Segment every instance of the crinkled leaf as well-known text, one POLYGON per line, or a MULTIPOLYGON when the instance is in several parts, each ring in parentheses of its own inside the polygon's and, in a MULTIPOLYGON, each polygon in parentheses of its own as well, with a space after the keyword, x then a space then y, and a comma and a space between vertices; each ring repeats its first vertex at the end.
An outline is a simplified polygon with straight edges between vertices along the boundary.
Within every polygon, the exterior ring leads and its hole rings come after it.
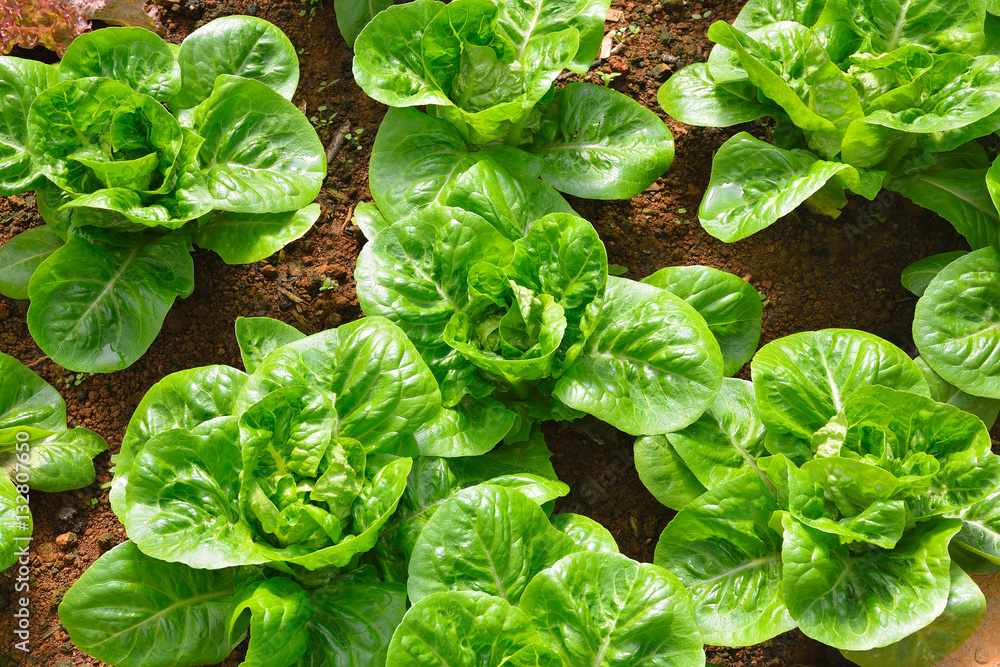
POLYGON ((211 21, 185 38, 177 55, 182 77, 182 86, 174 102, 179 108, 193 108, 211 95, 219 75, 235 75, 242 78, 257 80, 287 100, 292 98, 299 80, 299 65, 294 46, 279 28, 263 19, 247 16, 228 16, 211 21))
POLYGON ((829 3, 826 10, 829 17, 848 21, 866 39, 861 50, 877 53, 887 53, 907 45, 916 45, 935 53, 977 53, 982 46, 985 3, 981 0, 971 0, 958 7, 943 0, 835 0, 829 3))
POLYGON ((761 419, 768 431, 768 449, 774 453, 780 452, 800 461, 812 456, 811 443, 813 435, 830 421, 843 407, 848 398, 859 389, 873 384, 927 396, 930 390, 919 369, 903 351, 879 337, 863 332, 844 329, 830 329, 821 331, 794 334, 765 345, 756 355, 751 365, 755 393, 761 419))
POLYGON ((1000 308, 1000 255, 992 248, 983 248, 964 255, 941 270, 930 283, 917 304, 913 327, 914 340, 924 360, 942 378, 962 391, 978 396, 1000 399, 1000 308))
POLYGON ((306 624, 313 616, 314 608, 309 593, 292 580, 282 577, 273 577, 247 585, 237 592, 227 618, 227 624, 230 643, 236 645, 245 636, 247 623, 250 628, 250 640, 245 659, 240 667, 266 667, 270 665, 291 665, 307 651, 309 636, 306 624))
POLYGON ((864 651, 843 651, 844 656, 862 667, 883 667, 888 664, 897 667, 928 667, 939 663, 961 646, 973 635, 987 613, 986 600, 976 583, 953 562, 950 569, 951 587, 945 609, 932 623, 909 636, 888 646, 864 651))
POLYGON ((1000 399, 984 398, 965 393, 944 380, 924 361, 922 357, 917 357, 915 361, 927 380, 931 391, 931 398, 940 403, 947 403, 979 417, 987 428, 991 428, 1000 414, 1000 399))
POLYGON ((311 124, 293 104, 260 82, 229 75, 220 75, 211 94, 194 111, 193 130, 205 139, 199 155, 209 193, 216 208, 228 211, 255 213, 289 211, 307 206, 316 196, 326 175, 326 164, 324 148, 311 124))
POLYGON ((543 164, 542 179, 558 190, 580 197, 599 199, 627 199, 643 191, 670 167, 674 153, 673 138, 666 126, 655 114, 624 95, 608 88, 576 82, 556 92, 551 102, 538 106, 541 128, 528 143, 521 144, 523 149, 541 158, 543 164))
POLYGON ((701 667, 705 661, 701 635, 685 588, 675 576, 655 565, 639 563, 619 554, 597 553, 578 553, 567 556, 533 578, 522 596, 520 608, 530 616, 544 643, 556 650, 568 665, 630 666, 640 664, 658 667, 677 666, 701 667))
POLYGON ((20 193, 33 187, 41 177, 41 172, 33 163, 28 148, 28 119, 30 106, 37 96, 58 81, 58 71, 56 67, 35 61, 6 56, 0 60, 0 175, 0 196, 7 196, 20 193))
POLYGON ((105 77, 125 84, 137 91, 151 96, 161 102, 166 102, 177 93, 180 87, 180 72, 168 44, 154 32, 140 27, 120 27, 111 29, 104 29, 82 34, 69 45, 59 65, 59 79, 64 81, 89 77, 105 77))
POLYGON ((28 461, 26 465, 13 453, 4 458, 0 458, 0 466, 7 468, 9 472, 27 469, 30 478, 28 483, 31 489, 51 493, 80 489, 94 482, 96 473, 92 459, 109 448, 106 442, 99 434, 80 427, 61 431, 37 441, 31 439, 28 455, 28 461))
POLYGON ((515 58, 524 62, 532 62, 523 58, 530 44, 541 36, 564 30, 569 27, 580 31, 579 48, 568 68, 581 75, 588 71, 597 55, 604 33, 604 24, 609 5, 608 0, 520 0, 519 2, 501 3, 498 27, 515 47, 515 58))
POLYGON ((589 413, 633 435, 669 432, 690 424, 706 410, 721 386, 722 358, 718 345, 701 316, 690 306, 665 290, 621 278, 609 277, 604 306, 595 330, 588 339, 579 357, 558 381, 553 392, 566 406, 589 413))
POLYGON ((796 627, 778 592, 782 579, 781 536, 769 527, 771 516, 779 507, 773 493, 755 472, 750 472, 706 493, 683 509, 666 527, 657 545, 654 562, 675 574, 688 589, 706 643, 739 646, 763 642, 796 627))
POLYGON ((735 375, 752 357, 759 341, 763 312, 761 296, 752 285, 736 276, 707 266, 666 267, 645 278, 642 282, 664 289, 683 299, 702 315, 720 346, 724 360, 724 375, 729 376, 735 375))
POLYGON ((949 594, 951 560, 948 554, 948 543, 962 525, 955 519, 943 519, 922 523, 907 532, 892 551, 874 547, 854 553, 834 536, 806 526, 785 514, 781 521, 784 528, 782 559, 784 571, 781 592, 791 614, 806 635, 843 650, 863 651, 897 642, 931 623, 945 610, 949 594))
POLYGON ((550 522, 553 527, 569 536, 578 547, 580 551, 619 554, 619 548, 612 534, 600 524, 588 517, 571 513, 560 513, 551 517, 550 522))
POLYGON ((902 271, 901 280, 903 287, 918 297, 922 296, 933 278, 944 268, 957 259, 968 253, 964 251, 954 251, 928 256, 908 266, 902 271))
POLYGON ((246 374, 229 366, 216 365, 172 373, 152 386, 141 400, 129 422, 114 469, 115 474, 109 497, 115 514, 122 520, 125 513, 125 488, 134 459, 150 439, 172 429, 191 431, 203 424, 221 417, 233 415, 236 397, 246 382, 246 374))
POLYGON ((553 528, 541 508, 520 492, 488 484, 458 492, 436 511, 422 531, 413 550, 407 585, 410 600, 416 603, 434 593, 444 591, 474 591, 488 593, 516 604, 532 577, 564 556, 576 551, 576 546, 566 535, 553 528))
POLYGON ((470 591, 448 591, 437 593, 417 601, 407 613, 393 635, 388 652, 387 663, 396 667, 462 667, 472 664, 482 667, 499 667, 508 658, 539 641, 538 635, 526 614, 503 599, 483 593, 470 591))

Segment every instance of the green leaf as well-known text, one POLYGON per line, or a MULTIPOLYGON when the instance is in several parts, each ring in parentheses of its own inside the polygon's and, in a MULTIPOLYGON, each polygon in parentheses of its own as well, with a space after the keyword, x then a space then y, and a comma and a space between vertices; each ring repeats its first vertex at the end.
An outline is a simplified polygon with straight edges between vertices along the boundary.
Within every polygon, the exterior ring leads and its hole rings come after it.
POLYGON ((756 459, 767 454, 764 444, 765 429, 759 417, 752 384, 743 380, 725 378, 719 393, 704 415, 688 427, 666 435, 667 439, 687 467, 705 489, 713 489, 756 468, 756 459))
POLYGON ((528 143, 521 144, 523 149, 541 158, 543 164, 542 179, 558 190, 580 197, 596 199, 627 199, 643 191, 668 169, 673 160, 674 151, 673 138, 666 126, 655 114, 624 95, 608 88, 576 82, 556 92, 551 102, 538 106, 541 128, 528 143))
POLYGON ((498 667, 502 664, 518 665, 504 661, 523 649, 539 642, 539 637, 526 614, 501 598, 473 591, 448 591, 433 594, 416 602, 407 613, 393 635, 388 651, 387 664, 397 667, 464 667, 471 664, 481 667, 498 667))
POLYGON ((392 0, 364 0, 359 2, 355 0, 334 0, 334 10, 338 27, 348 46, 354 47, 356 40, 364 27, 369 24, 376 15, 393 5, 392 0))
POLYGON ((527 179, 516 178, 508 170, 492 160, 486 159, 473 165, 458 177, 446 198, 446 204, 480 215, 511 241, 515 241, 523 236, 530 223, 551 213, 560 212, 574 214, 573 210, 562 196, 549 185, 535 178, 527 179))
POLYGON ((964 392, 989 398, 1000 398, 1000 361, 993 353, 999 338, 1000 311, 995 305, 1000 302, 1000 255, 991 247, 970 252, 942 269, 931 282, 918 302, 914 316, 913 337, 922 357, 932 369, 946 381, 964 392))
POLYGON ((752 285, 736 276, 716 269, 704 266, 686 266, 682 267, 667 267, 645 278, 642 282, 664 289, 683 299, 701 314, 720 346, 724 361, 724 375, 729 376, 735 375, 753 356, 759 341, 763 312, 761 296, 752 285))
POLYGON ((256 213, 289 211, 307 206, 318 194, 327 171, 323 145, 306 117, 286 99, 260 82, 221 74, 212 92, 195 110, 192 129, 205 139, 199 155, 209 193, 216 208, 244 213, 256 213), (267 150, 261 150, 261 144, 266 137, 267 150))
POLYGON ((233 570, 195 570, 184 565, 166 563, 146 556, 131 542, 127 542, 102 555, 81 577, 65 595, 59 606, 59 619, 78 648, 97 659, 124 667, 173 667, 177 665, 213 664, 222 661, 233 649, 226 632, 226 616, 234 597, 233 570))
POLYGON ((982 0, 973 0, 957 7, 943 0, 864 0, 860 2, 845 0, 833 0, 826 9, 829 17, 848 21, 865 40, 860 50, 876 53, 887 53, 907 45, 916 45, 935 53, 978 53, 982 45, 985 4, 982 0))
POLYGON ((374 203, 366 202, 362 202, 355 207, 352 222, 360 228, 366 239, 371 240, 375 238, 379 232, 388 227, 391 223, 381 212, 374 203))
MULTIPOLYGON (((467 149, 465 142, 455 128, 448 122, 408 108, 390 108, 381 124, 372 150, 369 179, 372 196, 379 208, 390 221, 399 220, 416 209, 427 205, 444 196, 458 175, 463 173, 478 161, 467 149)), ((417 3, 402 5, 408 7, 417 3)))
POLYGON ((962 530, 956 536, 952 544, 962 550, 979 557, 995 565, 1000 565, 1000 490, 993 490, 988 497, 971 506, 949 515, 963 520, 962 530))
POLYGON ((793 21, 808 27, 813 27, 818 23, 827 0, 749 0, 743 7, 732 25, 746 32, 774 23, 785 21, 793 21))
POLYGON ((28 150, 28 120, 30 106, 38 95, 58 81, 58 71, 56 67, 38 62, 8 56, 0 59, 0 175, 0 197, 18 194, 35 186, 42 175, 37 166, 32 164, 31 156, 28 150))
POLYGON ((498 27, 514 46, 514 59, 524 62, 533 62, 524 57, 530 44, 543 36, 573 28, 579 31, 579 47, 573 60, 567 67, 578 74, 584 74, 589 70, 597 56, 604 33, 604 25, 609 5, 608 0, 529 0, 516 3, 501 3, 498 27))
POLYGON ((426 105, 448 105, 452 103, 426 70, 421 48, 424 33, 433 18, 445 8, 445 4, 436 0, 416 0, 407 4, 391 6, 379 14, 360 32, 355 43, 354 76, 359 86, 371 97, 393 108, 426 105))
POLYGON ((14 357, 0 353, 0 423, 0 429, 4 430, 19 427, 33 427, 52 432, 65 430, 67 418, 65 402, 57 391, 14 357))
POLYGON ((421 210, 385 229, 361 250, 355 272, 359 302, 366 314, 384 316, 396 323, 420 349, 443 384, 449 370, 468 363, 442 347, 444 331, 455 312, 469 308, 469 287, 466 277, 474 263, 485 262, 500 266, 505 265, 513 254, 513 245, 490 224, 475 214, 454 208, 436 206, 421 210))
POLYGON ((953 562, 950 569, 951 587, 945 609, 931 624, 903 639, 887 646, 866 651, 842 651, 845 657, 862 667, 883 667, 888 664, 897 667, 929 667, 939 663, 965 643, 975 632, 987 613, 986 599, 974 581, 953 562))
POLYGON ((440 456, 444 457, 477 456, 485 454, 494 448, 512 428, 517 417, 516 413, 506 409, 502 403, 490 398, 478 400, 466 400, 451 408, 446 408, 438 418, 419 431, 415 435, 422 456, 440 456))
POLYGON ((84 33, 70 43, 59 65, 59 79, 64 81, 89 77, 103 77, 123 83, 137 91, 151 96, 161 102, 168 102, 178 91, 181 85, 179 68, 167 43, 156 34, 143 28, 133 27, 117 27, 84 33))
POLYGON ((75 236, 40 265, 31 279, 28 292, 31 300, 27 321, 32 336, 55 363, 71 370, 85 372, 108 372, 125 368, 142 356, 154 340, 176 296, 187 297, 193 290, 194 269, 185 237, 176 235, 147 239, 132 248, 112 248, 95 245, 75 236))
POLYGON ((545 436, 538 423, 533 424, 527 437, 523 440, 512 442, 510 437, 503 443, 499 445, 486 456, 490 460, 534 473, 553 480, 558 479, 550 460, 553 455, 546 444, 545 436))
POLYGON ((308 592, 292 580, 282 577, 275 577, 252 583, 238 591, 229 610, 227 624, 230 645, 235 645, 242 641, 248 624, 250 628, 250 641, 242 667, 267 667, 271 665, 293 665, 307 650, 310 636, 305 624, 314 616, 314 606, 308 592))
POLYGON ((875 385, 929 396, 929 388, 919 369, 903 351, 877 336, 849 329, 830 329, 791 335, 765 345, 756 355, 751 365, 754 388, 761 419, 768 432, 768 449, 774 453, 780 452, 800 461, 812 456, 811 444, 813 435, 839 413, 850 396, 863 387, 875 385))
POLYGON ((550 521, 552 526, 572 539, 580 551, 619 554, 619 548, 612 534, 600 524, 592 519, 581 515, 570 513, 560 513, 551 517, 550 521))
POLYGON ((30 229, 15 236, 0 248, 0 291, 9 298, 28 299, 28 284, 35 271, 41 263, 65 243, 47 224, 30 229))
POLYGON ((27 467, 30 478, 28 483, 31 489, 51 493, 80 489, 94 482, 96 473, 92 459, 98 454, 108 449, 108 445, 100 435, 84 428, 76 428, 55 433, 39 441, 32 440, 28 452, 28 460, 26 464, 13 452, 0 461, 0 465, 10 472, 27 467))
POLYGON ((313 203, 301 209, 279 213, 240 213, 225 211, 215 212, 201 222, 191 239, 197 246, 215 251, 228 264, 246 264, 263 260, 307 233, 320 215, 320 204, 313 203))
POLYGON ((902 286, 918 297, 922 296, 933 278, 944 268, 957 259, 968 253, 964 251, 954 251, 929 256, 915 262, 904 269, 901 276, 902 286))
POLYGON ((287 100, 292 98, 299 80, 299 65, 294 46, 280 29, 264 20, 247 16, 231 16, 215 19, 188 35, 184 40, 177 55, 177 61, 180 67, 182 88, 173 102, 180 108, 193 108, 211 95, 220 75, 231 75, 259 81, 287 100))
POLYGON ((910 172, 887 180, 885 188, 900 193, 915 203, 940 215, 951 223, 959 233, 963 235, 973 249, 991 246, 1000 248, 1000 217, 990 196, 989 181, 991 172, 995 181, 999 171, 980 169, 949 168, 939 163, 926 168, 910 172))
MULTIPOLYGON (((730 138, 721 148, 714 159, 710 182, 699 211, 702 226, 715 237, 726 242, 741 240, 769 226, 817 193, 832 180, 872 200, 878 192, 881 172, 863 173, 844 163, 821 160, 804 150, 785 150, 756 139, 744 131, 730 138)), ((833 216, 838 214, 836 210, 823 211, 833 216)))
POLYGON ((722 21, 717 21, 709 28, 709 38, 736 52, 752 83, 767 97, 784 109, 795 125, 805 131, 810 147, 829 160, 837 155, 848 127, 852 121, 864 116, 858 93, 838 66, 832 62, 817 34, 805 26, 789 22, 766 25, 748 35, 722 21))
POLYGON ((552 527, 540 507, 519 492, 490 484, 484 484, 457 493, 437 510, 420 533, 411 558, 407 585, 410 601, 417 603, 434 593, 445 591, 475 591, 491 594, 516 605, 531 578, 577 548, 571 539, 552 527))
POLYGON ((21 494, 17 492, 13 482, 4 474, 0 474, 0 567, 4 570, 15 564, 20 557, 19 551, 29 545, 33 528, 32 517, 27 503, 21 494))
POLYGON ((570 366, 556 384, 553 394, 569 407, 589 413, 632 435, 664 433, 685 427, 699 417, 713 400, 721 384, 722 358, 718 346, 700 315, 683 301, 664 290, 625 279, 609 277, 604 306, 596 327, 575 363, 570 366))
POLYGON ((853 552, 834 535, 812 529, 786 515, 781 519, 784 529, 782 595, 792 616, 806 635, 841 650, 864 651, 899 641, 933 622, 945 610, 950 590, 948 544, 962 524, 955 519, 941 519, 920 524, 906 533, 892 551, 873 547, 853 552))
POLYGON ((205 423, 219 418, 233 415, 236 398, 246 382, 247 374, 227 366, 217 365, 177 372, 169 375, 153 385, 141 400, 128 424, 115 465, 112 486, 109 496, 113 511, 121 520, 125 514, 125 492, 127 480, 134 460, 149 440, 160 433, 174 429, 190 431, 205 423))
POLYGON ((522 597, 520 608, 530 616, 544 643, 558 651, 565 664, 584 665, 630 666, 640 664, 659 667, 676 666, 702 667, 705 660, 701 637, 687 593, 675 576, 655 565, 637 563, 622 555, 602 553, 575 553, 564 558, 532 579, 522 597))
POLYGON ((756 86, 746 81, 719 83, 714 81, 706 63, 695 63, 685 67, 671 77, 658 91, 657 101, 667 114, 685 124, 708 127, 726 127, 759 119, 773 113, 759 101, 756 86))
POLYGON ((915 362, 923 373, 931 391, 931 398, 938 402, 952 405, 977 416, 988 429, 992 427, 1000 414, 1000 400, 980 397, 965 393, 944 380, 927 364, 922 357, 916 357, 915 362))
POLYGON ((125 493, 125 512, 122 520, 131 539, 147 555, 169 562, 180 562, 192 567, 210 569, 272 561, 270 551, 258 549, 250 526, 240 515, 240 474, 243 468, 238 423, 235 416, 214 420, 190 431, 174 429, 159 432, 147 441, 131 463, 125 493))
POLYGON ((654 562, 676 575, 688 589, 706 643, 734 646, 744 646, 766 641, 795 627, 778 590, 782 582, 781 536, 769 527, 772 514, 779 509, 774 493, 756 472, 750 472, 706 493, 683 509, 667 526, 657 544, 654 562))
POLYGON ((369 454, 376 452, 392 453, 415 432, 435 418, 440 410, 440 394, 436 381, 412 344, 400 329, 384 318, 368 317, 335 329, 331 329, 288 344, 272 352, 251 376, 240 399, 243 406, 248 407, 277 389, 303 385, 323 389, 333 400, 337 434, 341 437, 357 439, 369 454))
POLYGON ((309 650, 295 667, 327 667, 331 665, 371 665, 375 667, 385 667, 388 648, 393 632, 400 624, 406 610, 405 586, 401 584, 382 582, 375 578, 369 568, 359 568, 337 578, 312 592, 314 615, 308 626, 310 634, 309 650))
POLYGON ((523 238, 515 241, 513 258, 503 270, 512 282, 537 294, 551 295, 562 308, 566 323, 566 331, 557 355, 564 364, 571 364, 578 356, 587 339, 594 330, 601 314, 607 275, 607 255, 603 243, 591 224, 576 214, 553 213, 535 221, 527 230, 523 238))
POLYGON ((271 352, 283 346, 305 338, 305 335, 293 327, 278 320, 266 317, 238 317, 235 325, 236 335, 244 365, 248 373, 252 373, 271 352))
POLYGON ((635 466, 641 481, 659 503, 678 511, 682 509, 707 491, 665 435, 654 435, 637 438, 634 445, 635 466))

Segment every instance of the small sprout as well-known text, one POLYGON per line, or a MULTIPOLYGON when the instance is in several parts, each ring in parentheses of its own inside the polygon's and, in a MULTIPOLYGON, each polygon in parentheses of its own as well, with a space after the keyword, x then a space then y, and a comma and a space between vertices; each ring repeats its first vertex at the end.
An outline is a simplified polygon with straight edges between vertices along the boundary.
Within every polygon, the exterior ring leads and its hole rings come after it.
POLYGON ((624 266, 616 264, 608 264, 608 274, 615 276, 619 276, 623 275, 628 272, 628 268, 624 266))
POLYGON ((704 18, 708 18, 712 13, 712 10, 707 10, 702 13, 704 18))
POLYGON ((339 282, 330 278, 331 277, 325 277, 322 286, 320 287, 320 291, 324 291, 335 290, 339 288, 339 282))
POLYGON ((692 18, 696 20, 700 20, 702 17, 702 15, 698 13, 694 13, 693 15, 692 13, 692 18))
POLYGON ((613 73, 608 73, 600 71, 596 73, 601 79, 603 83, 604 87, 609 87, 611 81, 620 76, 620 73, 615 72, 613 73))
POLYGON ((686 208, 679 208, 677 211, 678 214, 683 215, 687 213, 688 212, 686 208))

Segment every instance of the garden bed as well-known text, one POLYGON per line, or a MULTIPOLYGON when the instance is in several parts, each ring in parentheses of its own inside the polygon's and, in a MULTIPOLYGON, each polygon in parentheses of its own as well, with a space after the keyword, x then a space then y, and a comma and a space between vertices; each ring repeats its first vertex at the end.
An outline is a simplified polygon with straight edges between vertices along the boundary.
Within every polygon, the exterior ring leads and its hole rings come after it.
MULTIPOLYGON (((324 6, 295 2, 229 2, 191 0, 163 6, 168 41, 177 42, 205 21, 230 14, 253 14, 277 24, 289 37, 299 53, 302 75, 294 103, 306 111, 326 145, 344 127, 344 145, 332 163, 319 200, 324 212, 308 235, 262 263, 230 267, 208 251, 195 253, 195 293, 172 308, 150 352, 125 371, 99 376, 74 375, 48 361, 29 336, 26 321, 27 302, 0 298, 0 349, 25 363, 60 390, 76 423, 103 434, 116 452, 135 406, 153 384, 174 371, 212 364, 242 365, 232 325, 237 316, 270 316, 311 334, 361 317, 353 280, 354 263, 365 239, 350 219, 355 205, 368 200, 368 157, 385 108, 369 98, 353 83, 350 51, 337 30, 330 1, 324 6)), ((600 202, 569 199, 578 212, 593 223, 607 246, 609 261, 628 268, 627 277, 638 280, 668 265, 703 264, 734 273, 752 283, 765 298, 762 344, 795 332, 835 327, 873 332, 915 355, 910 329, 917 299, 898 282, 902 268, 927 255, 968 247, 947 222, 887 191, 871 203, 855 197, 838 220, 815 216, 803 208, 753 238, 727 245, 706 234, 697 223, 697 208, 709 178, 714 152, 738 130, 766 137, 768 126, 760 122, 723 130, 689 127, 667 120, 677 143, 676 160, 669 172, 645 192, 628 201, 600 202)), ((55 613, 62 595, 103 552, 127 539, 101 486, 111 480, 109 453, 97 458, 97 483, 73 493, 33 495, 31 657, 0 657, 0 663, 57 666, 102 664, 73 648, 55 613)), ((656 502, 638 479, 632 456, 632 439, 599 423, 584 420, 566 428, 550 424, 545 430, 557 474, 573 489, 555 508, 591 516, 612 532, 625 556, 651 563, 656 540, 674 513, 656 502)), ((656 103, 656 91, 668 74, 706 57, 710 46, 704 35, 713 20, 732 20, 743 3, 667 1, 661 4, 612 3, 623 15, 605 28, 616 31, 614 55, 583 78, 601 84, 599 72, 615 74, 609 84, 666 118, 656 103)), ((850 665, 837 652, 793 632, 763 645, 744 649, 708 649, 709 662, 720 665, 850 665)), ((0 201, 0 244, 39 222, 32 195, 0 201)), ((0 587, 0 637, 11 638, 11 586, 0 587)), ((224 665, 238 665, 238 651, 224 665)))

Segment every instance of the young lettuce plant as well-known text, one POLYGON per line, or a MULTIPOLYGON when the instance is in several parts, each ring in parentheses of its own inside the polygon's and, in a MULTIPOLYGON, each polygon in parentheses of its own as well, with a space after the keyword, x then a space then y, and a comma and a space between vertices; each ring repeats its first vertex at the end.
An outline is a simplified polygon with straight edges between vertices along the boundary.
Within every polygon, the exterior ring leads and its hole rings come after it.
POLYGON ((572 420, 587 413, 633 435, 669 432, 690 424, 708 408, 720 386, 723 369, 739 369, 751 354, 760 334, 760 295, 743 282, 702 266, 661 273, 642 283, 608 276, 606 251, 593 227, 577 215, 560 210, 558 196, 548 202, 524 196, 504 168, 484 160, 457 178, 463 186, 450 195, 447 206, 429 206, 392 223, 367 208, 359 224, 370 240, 360 254, 356 274, 360 304, 367 314, 383 316, 398 324, 408 335, 439 380, 446 409, 437 425, 416 435, 424 452, 448 456, 482 454, 507 435, 522 434, 534 420, 572 420), (726 347, 724 356, 713 332, 726 347))
POLYGON ((654 495, 681 511, 666 528, 656 548, 655 563, 672 570, 689 589, 706 643, 737 646, 759 643, 795 627, 866 667, 894 663, 902 656, 914 667, 936 664, 970 637, 986 614, 985 598, 965 572, 989 571, 1000 564, 997 495, 1000 485, 1000 459, 992 454, 989 433, 979 416, 931 399, 925 373, 898 348, 875 336, 846 329, 795 334, 762 347, 751 363, 753 383, 731 380, 708 413, 688 429, 636 443, 637 465, 654 495))
POLYGON ((111 503, 132 540, 104 554, 64 596, 59 616, 78 648, 117 667, 216 664, 251 631, 247 663, 282 667, 305 664, 384 665, 388 642, 406 610, 405 567, 417 535, 439 505, 463 488, 486 481, 519 490, 538 503, 549 503, 569 490, 550 473, 544 441, 470 460, 419 457, 413 434, 440 413, 440 393, 433 376, 402 332, 383 318, 369 318, 309 337, 275 320, 256 318, 237 321, 237 335, 247 373, 221 365, 173 373, 153 387, 140 403, 126 431, 111 490, 111 503))
POLYGON ((898 192, 948 219, 976 248, 996 239, 995 215, 981 206, 988 201, 985 154, 971 140, 990 134, 1000 127, 1000 55, 986 54, 986 0, 972 0, 950 8, 934 0, 896 0, 860 4, 846 0, 750 0, 732 25, 717 21, 707 33, 717 44, 707 62, 690 65, 671 78, 659 91, 659 103, 672 117, 692 125, 724 127, 768 117, 775 118, 774 146, 742 131, 724 144, 715 157, 710 183, 699 212, 704 229, 723 241, 735 241, 756 233, 805 202, 820 212, 835 218, 846 203, 845 189, 872 200, 882 187, 898 192))
POLYGON ((558 514, 550 521, 545 512, 518 491, 489 483, 460 491, 442 505, 421 530, 410 560, 407 593, 412 605, 393 635, 388 651, 388 664, 401 667, 454 664, 565 667, 577 665, 611 665, 702 666, 705 660, 702 641, 685 587, 672 574, 654 565, 637 563, 619 553, 612 536, 597 524, 576 515, 558 514))
POLYGON ((319 216, 319 206, 312 203, 326 174, 323 146, 306 118, 290 101, 298 82, 298 63, 294 48, 281 31, 263 20, 243 16, 218 19, 192 33, 177 50, 149 31, 137 28, 109 28, 82 35, 74 41, 58 66, 14 58, 0 59, 0 80, 9 92, 0 101, 4 121, 0 133, 0 196, 33 190, 45 225, 23 232, 0 249, 0 292, 12 298, 31 298, 27 321, 34 340, 57 363, 74 371, 107 372, 124 368, 140 357, 154 340, 173 301, 192 293, 194 272, 190 252, 195 245, 216 251, 227 263, 248 263, 264 258, 305 233, 319 216))
POLYGON ((13 357, 0 353, 0 487, 0 571, 5 569, 18 560, 18 552, 29 543, 32 530, 32 520, 28 504, 29 491, 59 492, 82 488, 94 482, 96 474, 92 459, 109 447, 101 436, 84 428, 67 429, 66 404, 56 390, 13 357))
POLYGON ((604 199, 630 198, 647 187, 669 167, 673 157, 673 141, 668 129, 653 113, 617 91, 584 83, 572 83, 557 91, 553 83, 564 67, 582 75, 589 69, 600 47, 608 0, 583 0, 571 3, 541 0, 524 3, 511 0, 457 0, 448 4, 432 0, 417 0, 381 11, 361 32, 355 45, 354 74, 359 85, 375 99, 392 107, 380 126, 370 165, 372 194, 378 206, 395 220, 437 200, 456 176, 484 157, 493 158, 522 180, 541 179, 561 191, 581 197, 604 199), (427 114, 415 110, 416 106, 426 106, 427 114))

